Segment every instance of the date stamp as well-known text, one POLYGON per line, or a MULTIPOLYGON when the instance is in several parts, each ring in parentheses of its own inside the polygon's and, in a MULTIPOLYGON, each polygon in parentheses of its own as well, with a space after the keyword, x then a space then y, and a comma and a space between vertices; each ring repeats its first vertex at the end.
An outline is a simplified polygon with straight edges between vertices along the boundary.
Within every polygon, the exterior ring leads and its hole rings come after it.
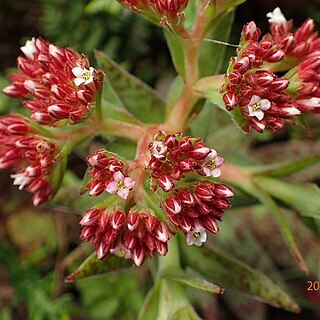
POLYGON ((318 281, 313 281, 309 280, 308 282, 307 280, 307 291, 320 291, 320 282, 318 281))

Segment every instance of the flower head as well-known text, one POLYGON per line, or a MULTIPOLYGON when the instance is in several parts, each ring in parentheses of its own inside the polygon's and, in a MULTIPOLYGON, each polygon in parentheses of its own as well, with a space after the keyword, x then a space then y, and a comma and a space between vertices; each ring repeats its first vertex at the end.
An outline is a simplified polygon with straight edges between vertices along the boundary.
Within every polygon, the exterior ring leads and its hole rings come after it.
POLYGON ((155 136, 153 142, 149 144, 149 148, 151 155, 147 168, 151 175, 154 192, 158 186, 167 192, 175 187, 174 181, 180 181, 188 172, 197 172, 201 174, 208 172, 210 165, 211 167, 210 172, 214 171, 213 162, 216 161, 217 170, 213 172, 214 175, 218 173, 222 158, 218 157, 214 161, 213 157, 204 162, 207 156, 211 153, 213 149, 208 148, 201 138, 183 137, 181 133, 167 134, 162 131, 158 131, 155 136))
POLYGON ((215 184, 209 181, 205 181, 200 183, 196 183, 187 189, 176 190, 166 199, 165 208, 168 220, 178 229, 179 229, 185 234, 188 245, 194 244, 200 246, 207 238, 206 230, 207 230, 214 234, 219 231, 217 221, 222 219, 223 211, 231 207, 228 202, 234 195, 233 191, 229 186, 221 184, 215 184))
POLYGON ((0 118, 0 148, 1 152, 0 159, 0 169, 16 169, 17 173, 10 175, 14 180, 13 184, 19 186, 19 190, 26 189, 28 192, 33 193, 33 204, 36 206, 46 201, 53 196, 54 192, 53 188, 50 184, 50 177, 53 169, 57 161, 56 152, 56 147, 53 143, 41 138, 35 134, 25 121, 16 116, 4 116, 0 118))
POLYGON ((113 156, 109 157, 107 154, 107 150, 102 149, 91 155, 87 159, 88 165, 92 167, 92 170, 87 173, 91 175, 91 178, 85 187, 89 190, 89 195, 93 196, 97 196, 101 194, 106 191, 112 194, 116 194, 123 199, 127 199, 130 191, 135 186, 135 181, 127 175, 124 163, 120 160, 114 158, 113 156))
POLYGON ((125 259, 131 259, 136 266, 140 266, 148 255, 152 258, 155 254, 164 255, 167 253, 167 242, 172 238, 172 232, 168 225, 156 218, 151 212, 145 211, 138 212, 133 210, 128 213, 118 210, 102 208, 104 209, 90 209, 85 212, 80 223, 83 228, 80 237, 86 241, 91 241, 95 247, 99 260, 109 254, 114 254, 125 259))
POLYGON ((86 56, 82 55, 71 49, 64 49, 56 46, 40 38, 31 38, 21 49, 26 57, 18 57, 18 73, 10 75, 13 83, 4 88, 3 92, 9 96, 24 99, 23 103, 32 113, 32 119, 44 125, 51 124, 58 120, 64 119, 68 119, 70 124, 78 123, 88 116, 93 106, 94 98, 96 91, 100 89, 102 73, 90 67, 86 56))

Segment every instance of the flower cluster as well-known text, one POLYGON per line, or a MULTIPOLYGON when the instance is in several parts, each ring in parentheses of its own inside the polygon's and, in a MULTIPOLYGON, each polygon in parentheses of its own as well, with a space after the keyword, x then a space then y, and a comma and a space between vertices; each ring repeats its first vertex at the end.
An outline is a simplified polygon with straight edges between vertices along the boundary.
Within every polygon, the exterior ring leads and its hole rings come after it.
POLYGON ((198 138, 192 138, 187 136, 183 137, 181 133, 167 134, 160 130, 155 136, 153 141, 149 145, 149 149, 151 153, 151 158, 146 169, 151 173, 153 192, 157 189, 158 186, 165 191, 168 191, 175 187, 174 181, 178 181, 184 177, 186 173, 195 172, 201 175, 216 177, 220 176, 221 173, 220 168, 224 161, 217 153, 214 149, 211 149, 206 146, 202 139, 198 138))
POLYGON ((188 3, 188 0, 118 0, 122 5, 138 13, 144 14, 150 16, 154 19, 159 19, 162 24, 166 26, 173 27, 180 25, 183 20, 184 16, 182 11, 184 10, 188 3))
POLYGON ((20 168, 19 172, 10 176, 14 179, 14 185, 19 185, 20 190, 26 187, 26 191, 33 193, 33 203, 35 206, 48 200, 53 194, 53 190, 49 182, 49 177, 53 167, 57 159, 55 155, 56 150, 56 146, 52 143, 37 136, 33 135, 27 123, 18 117, 14 116, 4 116, 0 118, 0 149, 1 153, 0 160, 0 169, 15 169, 20 168))
POLYGON ((83 227, 81 234, 81 239, 92 242, 96 249, 98 258, 101 259, 108 254, 113 254, 128 259, 132 259, 136 266, 140 266, 144 261, 147 253, 151 258, 157 253, 164 256, 167 252, 167 242, 172 237, 172 233, 169 227, 163 222, 147 211, 138 212, 133 210, 127 214, 120 210, 106 209, 89 209, 84 214, 80 223, 83 227))
POLYGON ((258 42, 261 33, 253 21, 244 27, 242 35, 245 40, 243 44, 238 51, 238 56, 231 59, 225 84, 222 87, 223 97, 226 107, 229 111, 239 107, 242 114, 247 121, 247 125, 242 129, 249 131, 250 127, 259 132, 263 132, 265 128, 273 132, 282 129, 286 119, 294 119, 300 112, 297 108, 292 97, 286 91, 289 85, 289 80, 283 77, 280 77, 264 68, 264 63, 275 63, 284 59, 286 51, 275 48, 272 41, 264 38, 258 42))
POLYGON ((297 107, 300 110, 304 112, 320 113, 320 53, 320 49, 307 55, 303 62, 296 67, 290 70, 288 77, 291 83, 291 86, 298 94, 295 100, 297 107))
POLYGON ((281 8, 277 8, 272 12, 268 13, 267 16, 269 18, 270 28, 270 33, 265 36, 265 38, 271 40, 274 45, 280 50, 283 50, 288 57, 292 57, 300 59, 306 57, 310 53, 320 48, 320 40, 316 31, 315 33, 315 25, 313 20, 309 18, 293 33, 292 31, 292 21, 287 21, 280 9, 281 8))
POLYGON ((206 229, 214 234, 218 232, 218 227, 217 220, 221 219, 224 210, 231 207, 227 201, 235 195, 229 186, 221 184, 216 184, 209 181, 205 181, 194 184, 188 188, 177 190, 166 199, 165 208, 168 220, 178 229, 182 230, 186 236, 187 244, 201 246, 207 239, 206 229))
POLYGON ((86 186, 89 191, 89 195, 93 196, 97 196, 101 194, 106 191, 112 194, 116 194, 123 199, 127 199, 130 191, 135 185, 135 181, 126 174, 125 166, 123 162, 117 159, 112 156, 108 157, 108 153, 107 150, 98 150, 95 154, 88 156, 87 160, 88 164, 92 169, 87 173, 91 174, 91 178, 86 186))
POLYGON ((252 21, 244 27, 242 33, 242 39, 236 56, 231 59, 225 82, 221 90, 226 107, 229 111, 238 107, 247 122, 243 129, 248 132, 251 128, 261 133, 266 129, 272 132, 281 130, 287 120, 292 120, 303 111, 319 112, 319 63, 320 41, 318 35, 314 30, 315 26, 312 19, 308 19, 295 33, 291 33, 292 22, 285 19, 278 7, 273 12, 268 14, 270 25, 270 33, 266 35, 259 41, 261 32, 252 21), (281 78, 269 70, 284 71, 290 71, 281 78))
POLYGON ((93 105, 95 92, 101 87, 100 80, 102 73, 91 68, 85 55, 81 55, 74 50, 69 48, 65 49, 58 47, 40 38, 32 38, 21 49, 25 57, 20 56, 17 60, 18 68, 18 73, 10 75, 13 83, 4 88, 3 92, 11 97, 27 99, 22 102, 32 113, 32 119, 44 125, 51 124, 58 120, 64 119, 68 119, 70 124, 78 123, 87 116, 93 105))

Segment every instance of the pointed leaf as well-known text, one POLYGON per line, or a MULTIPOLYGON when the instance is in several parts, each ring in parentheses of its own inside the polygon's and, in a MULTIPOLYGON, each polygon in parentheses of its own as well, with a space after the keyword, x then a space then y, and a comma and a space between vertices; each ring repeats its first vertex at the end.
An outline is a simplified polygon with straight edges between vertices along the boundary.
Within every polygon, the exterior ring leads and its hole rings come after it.
POLYGON ((306 216, 312 217, 320 219, 320 190, 318 186, 314 184, 297 184, 287 183, 276 179, 265 177, 260 177, 255 179, 258 181, 260 187, 274 197, 284 202, 289 206, 297 210, 301 215, 306 216))
POLYGON ((295 173, 299 171, 309 167, 320 162, 320 153, 312 154, 297 160, 292 160, 292 159, 278 163, 274 163, 267 165, 256 166, 249 169, 252 174, 259 175, 266 175, 275 177, 279 177, 293 173, 295 173))
POLYGON ((154 90, 137 78, 130 74, 115 62, 100 51, 95 52, 96 59, 100 67, 105 73, 105 86, 111 90, 109 91, 114 93, 111 101, 107 98, 109 96, 103 97, 119 107, 122 107, 126 109, 134 116, 144 122, 151 123, 158 122, 162 122, 164 118, 164 103, 157 93, 154 90))
MULTIPOLYGON (((276 263, 285 269, 293 269, 297 267, 291 256, 291 252, 287 250, 287 246, 274 219, 270 219, 271 212, 263 206, 253 206, 250 211, 240 213, 244 218, 246 225, 260 242, 276 263)), ((319 271, 320 251, 320 247, 319 240, 314 232, 313 232, 300 220, 296 214, 287 210, 283 210, 287 221, 292 232, 295 236, 295 238, 305 257, 308 266, 312 275, 316 277, 319 271)), ((317 218, 315 221, 319 221, 317 218)))
POLYGON ((138 320, 142 320, 157 319, 158 314, 159 302, 159 297, 160 283, 159 281, 154 284, 154 285, 148 293, 146 297, 143 305, 139 313, 138 320))
POLYGON ((77 280, 101 274, 104 274, 109 272, 121 270, 132 266, 132 261, 128 259, 125 259, 112 255, 107 256, 101 260, 98 259, 96 253, 94 252, 80 265, 78 269, 66 277, 65 282, 73 282, 77 280))
MULTIPOLYGON (((226 45, 214 43, 215 42, 204 41, 201 47, 200 56, 200 72, 201 76, 206 76, 219 73, 221 68, 222 63, 225 55, 226 49, 226 45)), ((224 42, 228 41, 230 33, 234 18, 234 11, 231 11, 220 16, 218 21, 217 21, 213 30, 208 36, 209 39, 216 40, 224 42)))
POLYGON ((182 251, 182 256, 183 262, 201 273, 209 279, 211 279, 226 288, 226 290, 231 289, 238 291, 251 296, 255 299, 286 310, 294 312, 299 312, 300 310, 299 306, 294 302, 290 296, 265 275, 240 261, 206 247, 196 248, 193 246, 187 246, 184 239, 181 239, 180 243, 180 247, 182 251))
POLYGON ((247 192, 256 198, 268 208, 270 209, 279 227, 279 229, 297 263, 302 271, 308 275, 308 269, 305 264, 303 257, 296 243, 295 238, 291 231, 284 214, 281 209, 267 193, 259 187, 258 181, 248 181, 250 180, 241 182, 241 186, 243 190, 247 192))
POLYGON ((191 305, 187 305, 181 309, 174 315, 173 320, 201 320, 201 318, 197 315, 195 311, 191 305))
POLYGON ((110 119, 118 120, 118 121, 139 125, 143 124, 138 120, 131 114, 125 109, 118 107, 106 100, 102 100, 102 113, 105 118, 110 119))
POLYGON ((185 63, 185 59, 183 46, 185 45, 186 40, 173 34, 169 31, 165 29, 164 32, 165 37, 169 48, 172 60, 175 67, 175 68, 181 77, 184 78, 185 76, 186 68, 185 63))
POLYGON ((171 280, 176 281, 182 284, 201 290, 209 292, 213 294, 222 294, 224 291, 224 289, 210 282, 200 278, 195 277, 182 271, 177 272, 167 273, 162 276, 164 277, 171 280))

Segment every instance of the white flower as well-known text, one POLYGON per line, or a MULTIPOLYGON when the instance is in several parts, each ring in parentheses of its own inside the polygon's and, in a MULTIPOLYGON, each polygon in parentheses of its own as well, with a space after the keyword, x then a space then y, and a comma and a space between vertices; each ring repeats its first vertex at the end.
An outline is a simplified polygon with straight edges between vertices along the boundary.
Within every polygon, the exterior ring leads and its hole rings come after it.
POLYGON ((285 24, 287 21, 283 14, 282 13, 279 7, 276 7, 273 12, 271 12, 267 13, 266 17, 268 18, 269 23, 278 24, 285 24))
POLYGON ((271 106, 271 104, 269 100, 265 99, 261 99, 259 96, 253 95, 249 103, 248 108, 248 112, 250 117, 255 117, 259 120, 262 120, 264 117, 264 111, 268 110, 271 106))
POLYGON ((109 183, 106 188, 106 191, 112 194, 117 194, 120 198, 125 199, 127 199, 130 191, 134 186, 136 181, 129 177, 124 177, 124 175, 119 171, 118 171, 114 173, 113 178, 114 180, 110 182, 109 183))
POLYGON ((31 177, 27 177, 24 173, 16 173, 18 174, 14 174, 10 175, 11 178, 15 178, 14 179, 13 185, 19 185, 19 190, 22 190, 25 186, 29 184, 30 180, 32 179, 31 177))
POLYGON ((34 37, 30 40, 27 40, 25 46, 23 46, 20 48, 22 52, 23 52, 26 57, 32 60, 34 56, 34 55, 37 51, 37 49, 35 43, 36 43, 36 39, 34 37))
POLYGON ((72 72, 76 78, 74 80, 75 85, 78 86, 79 86, 84 83, 86 85, 92 82, 93 82, 93 73, 95 70, 91 66, 89 70, 85 69, 87 68, 76 67, 72 69, 72 72))
POLYGON ((204 160, 202 165, 202 169, 206 176, 219 177, 221 174, 221 170, 220 168, 223 163, 224 163, 224 159, 222 157, 218 156, 217 152, 213 149, 211 149, 211 151, 204 160))
POLYGON ((152 154, 153 155, 157 158, 163 158, 165 154, 167 151, 167 146, 164 145, 163 142, 159 141, 154 141, 150 150, 152 154))
POLYGON ((110 253, 118 256, 125 259, 129 259, 131 258, 131 254, 129 250, 123 246, 121 242, 119 242, 115 248, 111 249, 110 248, 110 253))
POLYGON ((192 229, 187 235, 186 240, 188 245, 192 245, 201 246, 202 244, 202 243, 206 242, 207 238, 207 234, 206 231, 201 225, 197 224, 196 224, 195 228, 192 229))

